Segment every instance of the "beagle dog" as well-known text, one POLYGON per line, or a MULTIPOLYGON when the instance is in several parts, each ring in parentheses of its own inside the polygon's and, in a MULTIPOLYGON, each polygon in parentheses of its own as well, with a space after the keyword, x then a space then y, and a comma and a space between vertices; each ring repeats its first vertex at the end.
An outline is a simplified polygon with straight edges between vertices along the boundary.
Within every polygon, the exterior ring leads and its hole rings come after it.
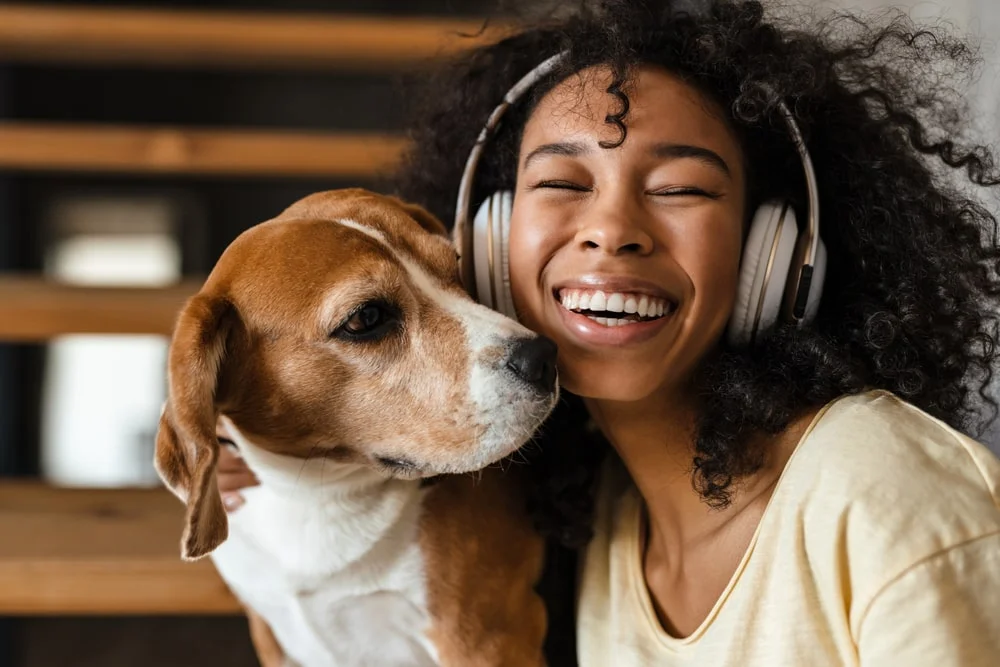
POLYGON ((204 285, 180 311, 169 350, 169 392, 157 435, 155 465, 164 482, 187 505, 180 554, 190 561, 210 554, 221 575, 248 610, 257 652, 264 664, 309 667, 380 665, 541 666, 546 624, 544 605, 533 589, 542 567, 543 545, 527 519, 516 471, 482 470, 522 447, 553 408, 558 398, 555 344, 470 299, 460 285, 455 253, 440 222, 418 207, 359 189, 315 193, 241 235, 225 250, 204 285), (228 517, 216 485, 219 422, 261 484, 245 490, 245 505, 228 517))

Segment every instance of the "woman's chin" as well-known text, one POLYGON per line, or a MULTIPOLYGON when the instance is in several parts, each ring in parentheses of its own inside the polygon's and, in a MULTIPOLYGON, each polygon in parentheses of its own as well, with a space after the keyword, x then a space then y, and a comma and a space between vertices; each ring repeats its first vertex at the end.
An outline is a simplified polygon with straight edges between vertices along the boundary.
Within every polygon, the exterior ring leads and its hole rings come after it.
POLYGON ((653 377, 653 373, 647 373, 637 373, 618 364, 604 370, 588 363, 585 372, 575 372, 570 364, 562 364, 559 371, 560 383, 562 388, 580 397, 595 400, 623 402, 635 402, 643 400, 658 392, 662 387, 662 378, 653 377))

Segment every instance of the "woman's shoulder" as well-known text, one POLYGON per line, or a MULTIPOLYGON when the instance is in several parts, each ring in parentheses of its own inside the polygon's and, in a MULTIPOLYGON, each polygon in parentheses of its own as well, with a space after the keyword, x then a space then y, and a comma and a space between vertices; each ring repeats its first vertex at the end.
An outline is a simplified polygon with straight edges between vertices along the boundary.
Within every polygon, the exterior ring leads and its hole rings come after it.
POLYGON ((803 542, 815 552, 824 545, 862 567, 852 569, 856 587, 872 591, 915 564, 983 538, 1000 534, 1000 461, 985 446, 890 393, 880 390, 839 398, 819 413, 788 463, 772 502, 777 501, 777 514, 801 527, 803 542))
POLYGON ((887 391, 873 390, 840 398, 830 403, 817 415, 793 456, 797 466, 815 468, 821 479, 827 478, 842 485, 854 495, 874 494, 876 500, 884 495, 886 500, 904 494, 935 489, 948 492, 946 497, 930 497, 935 503, 955 503, 957 493, 968 493, 970 503, 979 502, 994 510, 1000 509, 1000 460, 984 445, 887 391))

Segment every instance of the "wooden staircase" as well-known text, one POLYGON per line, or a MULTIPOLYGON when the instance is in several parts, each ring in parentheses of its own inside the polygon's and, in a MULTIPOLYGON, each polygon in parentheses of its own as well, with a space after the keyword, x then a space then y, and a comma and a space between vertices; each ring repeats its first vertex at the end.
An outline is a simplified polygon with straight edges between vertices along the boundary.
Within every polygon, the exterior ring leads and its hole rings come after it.
MULTIPOLYGON (((482 34, 480 22, 269 13, 137 10, 4 3, 0 5, 0 62, 114 64, 162 68, 265 69, 269 68, 398 70, 440 56, 479 40, 495 38, 498 28, 482 34)), ((241 611, 208 560, 185 564, 179 557, 182 504, 164 490, 77 490, 49 487, 39 482, 0 482, 0 615, 232 614, 241 611)), ((368 177, 390 167, 405 144, 399 137, 231 127, 215 129, 14 121, 0 121, 0 170, 22 172, 105 173, 295 178, 321 176, 368 177)), ((0 341, 41 342, 66 333, 169 334, 178 306, 201 284, 197 277, 164 289, 75 287, 46 281, 39 275, 0 275, 0 341)))
POLYGON ((183 508, 179 501, 164 490, 80 490, 51 488, 37 483, 9 482, 0 486, 0 532, 4 537, 0 551, 0 615, 133 614, 211 614, 240 612, 240 607, 216 573, 209 559, 189 564, 179 561, 179 535, 183 508))

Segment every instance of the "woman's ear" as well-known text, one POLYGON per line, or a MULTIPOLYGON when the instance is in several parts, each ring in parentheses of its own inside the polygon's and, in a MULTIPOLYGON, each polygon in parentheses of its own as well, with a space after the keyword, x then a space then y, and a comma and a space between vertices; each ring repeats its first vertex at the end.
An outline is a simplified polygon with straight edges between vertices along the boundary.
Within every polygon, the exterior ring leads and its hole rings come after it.
POLYGON ((191 298, 181 311, 170 347, 168 369, 168 399, 161 417, 156 441, 155 466, 164 483, 188 505, 181 543, 181 556, 186 560, 195 560, 209 554, 228 537, 228 520, 217 485, 216 475, 219 447, 215 431, 217 415, 216 392, 219 375, 225 362, 227 337, 236 315, 227 299, 199 294, 191 298))

